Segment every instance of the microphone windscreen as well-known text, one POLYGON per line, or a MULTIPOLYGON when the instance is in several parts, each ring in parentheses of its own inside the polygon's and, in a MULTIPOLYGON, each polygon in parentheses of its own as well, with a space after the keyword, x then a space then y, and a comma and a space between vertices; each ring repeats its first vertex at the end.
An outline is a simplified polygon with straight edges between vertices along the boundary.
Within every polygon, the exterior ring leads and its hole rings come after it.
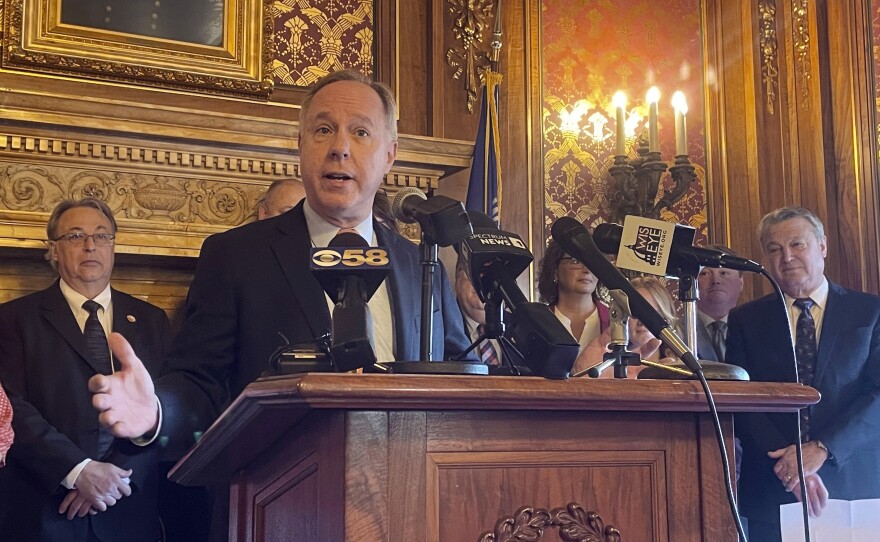
POLYGON ((414 187, 403 187, 395 195, 391 204, 391 210, 393 217, 402 222, 409 223, 413 223, 417 220, 407 213, 403 203, 410 198, 415 198, 418 200, 426 200, 427 197, 423 191, 414 187))
POLYGON ((615 223, 603 223, 595 226, 592 237, 599 250, 606 254, 617 254, 619 250, 622 237, 623 226, 615 223))
POLYGON ((494 220, 484 213, 479 211, 468 209, 467 213, 471 223, 474 233, 486 233, 498 231, 499 229, 494 220))
POLYGON ((329 242, 328 247, 355 247, 359 248, 364 247, 368 247, 369 243, 361 236, 354 232, 343 231, 339 233, 329 242))

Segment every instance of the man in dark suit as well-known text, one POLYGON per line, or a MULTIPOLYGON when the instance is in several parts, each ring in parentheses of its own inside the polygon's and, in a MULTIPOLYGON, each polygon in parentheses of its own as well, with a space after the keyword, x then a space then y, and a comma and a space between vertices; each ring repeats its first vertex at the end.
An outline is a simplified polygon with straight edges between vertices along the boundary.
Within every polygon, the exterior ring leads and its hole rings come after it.
POLYGON ((163 310, 111 288, 116 223, 109 208, 101 201, 89 198, 62 202, 55 208, 47 226, 49 257, 61 278, 50 287, 0 306, 0 380, 9 393, 15 414, 13 421, 17 441, 10 451, 8 468, 0 470, 0 537, 5 540, 76 541, 155 541, 161 537, 157 506, 157 447, 141 447, 126 439, 115 438, 97 423, 87 383, 94 374, 113 371, 106 339, 108 331, 123 333, 152 375, 158 376, 169 333, 169 322, 163 310))
MULTIPOLYGON (((701 359, 711 359, 702 355, 704 351, 709 355, 709 348, 714 352, 716 361, 725 362, 728 319, 729 312, 737 305, 739 297, 743 289, 743 279, 741 271, 722 268, 713 268, 705 267, 700 272, 697 278, 699 289, 699 297, 697 305, 698 324, 697 328, 701 359)), ((737 256, 730 248, 719 245, 714 245, 707 248, 715 249, 728 255, 737 256)))
MULTIPOLYGON (((397 150, 396 107, 391 90, 351 70, 331 74, 317 83, 303 101, 300 120, 299 145, 306 198, 287 213, 212 236, 204 242, 188 299, 184 326, 168 360, 169 373, 153 386, 147 379, 135 378, 137 365, 110 378, 94 378, 91 385, 101 417, 120 436, 139 436, 159 428, 159 404, 163 415, 159 433, 188 447, 230 400, 266 369, 272 352, 285 343, 313 343, 331 330, 329 301, 309 268, 309 248, 326 246, 339 231, 353 229, 371 244, 387 247, 390 257, 391 273, 369 302, 374 324, 373 345, 379 361, 419 359, 420 269, 418 248, 393 230, 393 226, 376 220, 372 208, 376 193, 395 159, 397 150), (128 378, 136 382, 137 394, 124 393, 128 378)), ((442 266, 434 284, 434 335, 437 355, 449 360, 468 346, 459 311, 442 266)))
MULTIPOLYGON (((828 497, 847 500, 880 498, 880 321, 880 298, 841 287, 828 281, 824 275, 824 259, 828 251, 822 222, 808 209, 787 206, 767 214, 758 229, 766 267, 785 293, 784 303, 773 294, 743 305, 730 313, 727 361, 745 367, 754 381, 800 381, 815 388, 822 394, 821 402, 801 413, 804 470, 811 513, 819 513, 828 497), (793 353, 791 339, 795 339, 797 354, 793 353)), ((735 428, 744 448, 739 498, 742 510, 749 520, 750 541, 780 541, 779 505, 801 500, 794 444, 797 440, 796 417, 790 414, 755 414, 738 415, 735 428)))

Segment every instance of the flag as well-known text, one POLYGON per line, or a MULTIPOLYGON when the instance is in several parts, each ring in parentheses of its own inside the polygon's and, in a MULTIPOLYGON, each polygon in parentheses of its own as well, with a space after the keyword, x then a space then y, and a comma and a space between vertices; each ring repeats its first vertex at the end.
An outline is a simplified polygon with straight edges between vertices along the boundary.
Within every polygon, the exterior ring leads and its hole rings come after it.
POLYGON ((500 223, 501 199, 501 173, 498 116, 498 88, 504 76, 487 68, 485 74, 479 124, 476 136, 465 208, 482 212, 491 217, 496 223, 500 223))

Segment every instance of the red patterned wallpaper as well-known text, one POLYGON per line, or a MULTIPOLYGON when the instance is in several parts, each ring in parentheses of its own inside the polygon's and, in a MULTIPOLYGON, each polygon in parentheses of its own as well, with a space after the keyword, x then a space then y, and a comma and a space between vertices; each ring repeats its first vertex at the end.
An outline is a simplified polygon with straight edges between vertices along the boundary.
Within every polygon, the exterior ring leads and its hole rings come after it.
POLYGON ((268 8, 275 20, 274 33, 276 56, 272 70, 275 84, 305 87, 330 72, 345 68, 355 68, 370 76, 373 70, 373 0, 277 0, 268 8))
MULTIPOLYGON (((628 113, 640 115, 643 119, 636 129, 636 135, 645 130, 647 121, 646 92, 654 84, 660 89, 659 120, 662 159, 672 166, 674 150, 674 115, 670 99, 676 90, 684 91, 688 101, 687 128, 690 159, 696 165, 699 182, 694 184, 683 199, 661 217, 665 220, 690 224, 698 228, 698 242, 705 242, 706 236, 704 109, 703 82, 706 78, 701 56, 700 0, 669 0, 662 2, 647 0, 543 0, 542 5, 543 100, 545 223, 547 229, 560 216, 573 216, 590 226, 609 220, 610 178, 608 168, 613 164, 615 124, 612 96, 619 89, 628 95, 628 113)), ((629 156, 636 156, 631 138, 626 148, 629 156)))

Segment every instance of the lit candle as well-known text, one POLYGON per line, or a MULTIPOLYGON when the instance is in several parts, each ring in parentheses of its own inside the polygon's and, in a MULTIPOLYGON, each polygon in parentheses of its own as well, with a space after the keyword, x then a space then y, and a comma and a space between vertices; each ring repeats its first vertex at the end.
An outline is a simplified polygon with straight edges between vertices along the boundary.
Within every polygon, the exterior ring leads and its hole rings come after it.
POLYGON ((649 152, 660 152, 659 143, 658 110, 658 104, 660 97, 660 90, 656 87, 651 87, 648 91, 646 97, 649 107, 649 117, 648 121, 649 135, 649 152))
POLYGON ((619 156, 626 154, 625 116, 626 100, 626 95, 621 91, 619 91, 614 94, 612 102, 616 111, 616 143, 615 154, 619 156))
POLYGON ((675 152, 676 156, 683 156, 688 154, 688 148, 686 126, 686 116, 688 109, 685 96, 681 91, 676 91, 672 98, 672 105, 674 109, 675 119, 675 152))

